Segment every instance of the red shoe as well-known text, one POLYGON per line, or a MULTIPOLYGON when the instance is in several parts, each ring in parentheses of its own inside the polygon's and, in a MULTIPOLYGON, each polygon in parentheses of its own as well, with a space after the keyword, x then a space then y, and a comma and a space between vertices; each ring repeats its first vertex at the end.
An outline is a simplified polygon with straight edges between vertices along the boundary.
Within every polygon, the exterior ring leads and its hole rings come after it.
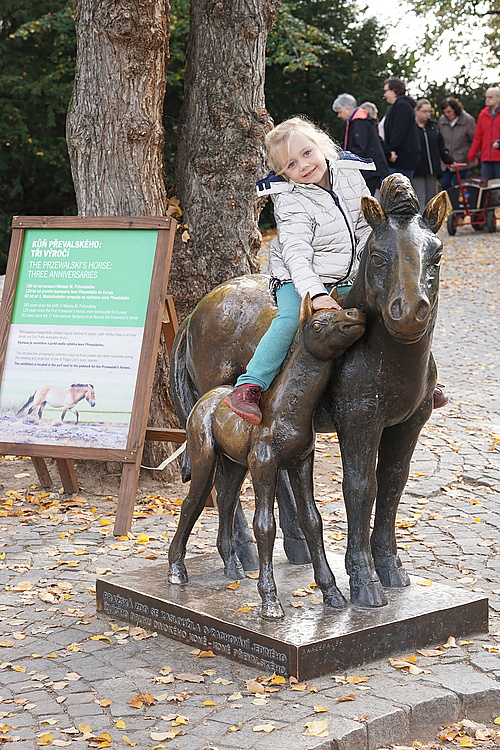
POLYGON ((261 408, 262 404, 261 387, 256 385, 248 384, 244 384, 235 387, 233 391, 222 401, 234 412, 252 425, 259 425, 262 419, 262 413, 261 408))
POLYGON ((435 409, 440 408, 446 405, 449 400, 445 392, 444 385, 436 384, 433 395, 433 408, 435 409))

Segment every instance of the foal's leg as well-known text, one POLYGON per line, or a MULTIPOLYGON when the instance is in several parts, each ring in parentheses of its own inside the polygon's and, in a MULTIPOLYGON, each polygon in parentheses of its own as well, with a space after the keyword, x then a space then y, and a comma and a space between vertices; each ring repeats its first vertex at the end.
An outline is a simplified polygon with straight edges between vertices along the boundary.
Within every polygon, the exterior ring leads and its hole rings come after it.
POLYGON ((276 531, 276 524, 274 516, 274 504, 277 476, 277 466, 269 460, 259 460, 254 456, 249 458, 249 465, 254 486, 256 507, 254 516, 253 525, 258 550, 260 567, 259 571, 258 590, 262 600, 261 614, 263 619, 274 620, 284 618, 285 614, 277 594, 277 589, 273 572, 272 558, 276 531))
POLYGON ((287 472, 281 469, 278 474, 276 493, 279 517, 279 523, 283 533, 283 544, 285 553, 290 563, 299 565, 312 562, 308 546, 300 525, 296 501, 290 483, 287 472))
POLYGON ((410 582, 397 553, 395 530, 395 524, 398 505, 408 477, 411 459, 422 427, 431 412, 429 408, 423 408, 407 422, 384 429, 379 450, 377 474, 378 489, 376 503, 376 509, 373 530, 371 537, 371 548, 376 570, 383 586, 390 587, 401 587, 408 586, 410 582))
POLYGON ((224 574, 233 580, 244 578, 245 573, 241 563, 236 553, 236 547, 233 532, 236 507, 239 502, 239 495, 243 481, 249 469, 235 463, 225 456, 221 456, 221 465, 223 476, 222 482, 217 497, 219 516, 219 526, 217 542, 217 547, 224 564, 224 574))
POLYGON ((323 600, 326 605, 337 608, 345 607, 348 603, 338 588, 333 574, 327 560, 324 545, 322 520, 313 497, 313 452, 309 457, 289 471, 290 480, 296 500, 299 519, 307 541, 312 561, 316 582, 323 594, 323 600))
POLYGON ((188 577, 184 562, 187 541, 195 523, 202 511, 213 484, 217 458, 214 450, 205 447, 203 456, 198 453, 192 467, 192 478, 188 495, 183 501, 178 526, 168 551, 169 567, 168 579, 170 583, 179 584, 187 583, 188 577))
POLYGON ((387 604, 387 600, 375 569, 370 547, 370 527, 371 513, 376 494, 376 458, 382 429, 375 426, 368 430, 361 430, 362 419, 350 417, 353 427, 339 426, 338 432, 343 464, 343 491, 348 521, 348 536, 346 558, 346 567, 350 580, 351 603, 367 607, 379 607, 387 604))

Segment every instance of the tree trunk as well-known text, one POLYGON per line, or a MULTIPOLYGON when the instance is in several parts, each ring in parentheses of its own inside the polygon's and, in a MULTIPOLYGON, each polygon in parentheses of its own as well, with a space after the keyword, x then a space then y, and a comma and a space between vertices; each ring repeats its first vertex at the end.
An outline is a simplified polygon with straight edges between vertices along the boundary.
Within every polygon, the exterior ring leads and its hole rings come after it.
POLYGON ((152 216, 165 214, 167 206, 163 152, 164 137, 162 115, 168 57, 169 0, 75 0, 75 17, 77 33, 77 54, 74 90, 67 121, 67 140, 79 216, 152 216))
POLYGON ((273 23, 278 0, 192 0, 190 33, 185 80, 185 98, 180 120, 176 175, 178 195, 189 235, 188 242, 181 241, 179 231, 173 261, 170 287, 179 314, 183 318, 209 290, 226 279, 242 274, 257 271, 256 254, 261 244, 257 221, 262 205, 255 194, 255 181, 266 172, 263 139, 273 123, 265 108, 264 90, 266 37, 273 23))
MULTIPOLYGON (((169 24, 169 0, 75 0, 75 17, 77 32, 77 55, 74 91, 67 118, 67 140, 79 214, 83 216, 161 216, 166 214, 167 203, 163 149, 164 135, 162 120, 168 58, 169 24)), ((168 358, 163 340, 158 354, 152 403, 149 423, 155 426, 174 426, 173 407, 168 394, 168 358)), ((145 447, 143 464, 155 466, 176 448, 170 445, 147 442, 145 447)), ((172 478, 171 469, 162 472, 163 478, 172 478)))

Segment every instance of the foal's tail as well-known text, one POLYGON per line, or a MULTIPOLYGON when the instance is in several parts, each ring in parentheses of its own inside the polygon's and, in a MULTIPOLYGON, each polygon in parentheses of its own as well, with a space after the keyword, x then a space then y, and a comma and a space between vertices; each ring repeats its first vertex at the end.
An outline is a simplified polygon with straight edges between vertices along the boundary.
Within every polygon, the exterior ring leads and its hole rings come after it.
POLYGON ((20 416, 25 409, 33 402, 36 391, 30 396, 30 397, 26 403, 17 411, 16 416, 20 416))
MULTIPOLYGON (((182 427, 185 428, 188 416, 199 397, 187 370, 186 359, 188 316, 180 325, 175 337, 170 358, 170 373, 169 380, 171 397, 178 417, 182 427)), ((182 454, 181 465, 182 482, 188 482, 191 478, 191 465, 188 450, 182 454)))

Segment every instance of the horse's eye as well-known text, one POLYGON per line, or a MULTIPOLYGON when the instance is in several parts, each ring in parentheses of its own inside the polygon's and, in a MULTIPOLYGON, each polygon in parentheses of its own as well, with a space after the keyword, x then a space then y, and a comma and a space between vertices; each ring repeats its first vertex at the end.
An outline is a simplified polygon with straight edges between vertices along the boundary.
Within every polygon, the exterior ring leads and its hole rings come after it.
POLYGON ((371 257, 371 261, 373 265, 377 268, 379 268, 385 265, 386 263, 386 258, 382 255, 376 253, 372 253, 371 257))
POLYGON ((323 323, 319 322, 320 321, 315 321, 312 326, 313 330, 317 332, 321 331, 324 328, 323 323))

